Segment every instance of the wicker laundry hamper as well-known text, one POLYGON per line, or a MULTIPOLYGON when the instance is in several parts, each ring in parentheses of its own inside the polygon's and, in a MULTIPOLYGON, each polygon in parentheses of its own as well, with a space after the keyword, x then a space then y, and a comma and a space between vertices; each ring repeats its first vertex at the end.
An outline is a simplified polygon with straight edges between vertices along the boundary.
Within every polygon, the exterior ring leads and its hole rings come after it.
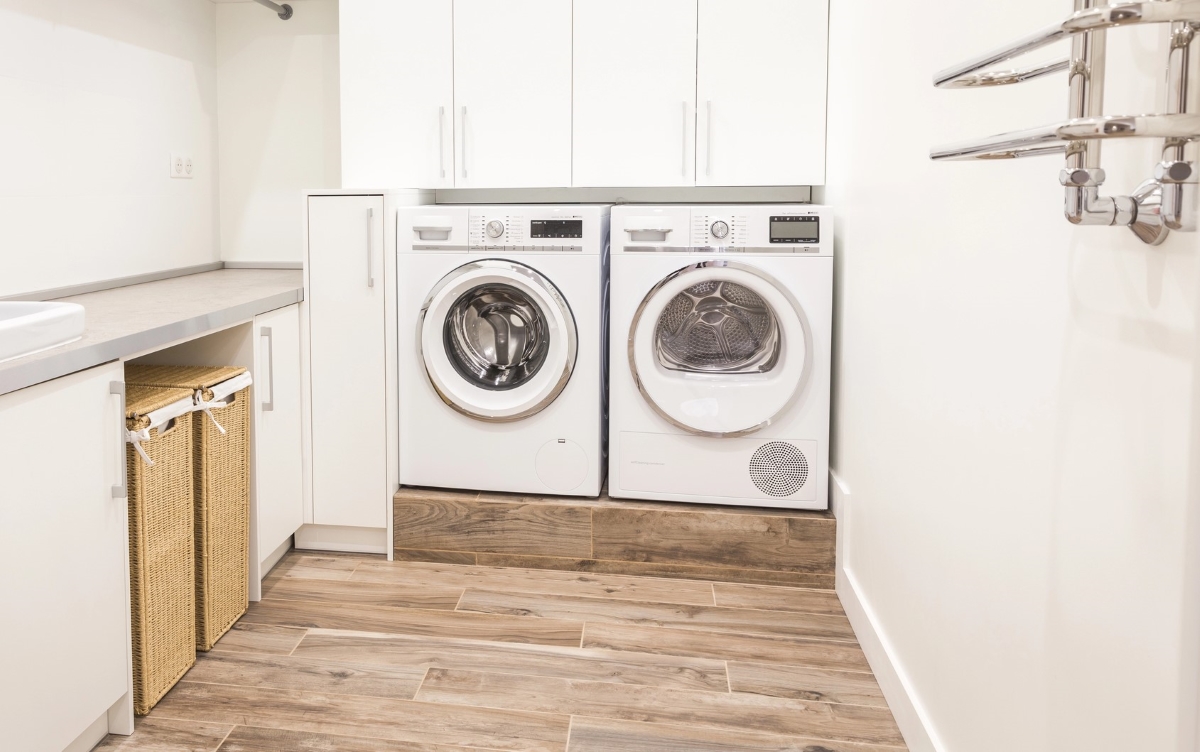
POLYGON ((207 652, 246 611, 248 604, 250 481, 249 454, 249 373, 240 367, 129 366, 126 372, 127 383, 186 388, 192 392, 199 411, 193 415, 193 443, 195 496, 196 604, 196 648, 207 652))
POLYGON ((135 713, 145 716, 195 662, 195 587, 192 449, 192 395, 188 390, 127 386, 126 424, 131 436, 139 441, 127 445, 133 672, 135 713))

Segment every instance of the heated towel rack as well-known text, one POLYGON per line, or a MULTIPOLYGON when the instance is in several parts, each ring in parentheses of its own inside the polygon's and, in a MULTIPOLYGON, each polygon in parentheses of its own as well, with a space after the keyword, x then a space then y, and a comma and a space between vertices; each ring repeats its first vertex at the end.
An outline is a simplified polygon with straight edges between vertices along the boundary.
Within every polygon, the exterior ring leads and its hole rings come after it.
POLYGON ((255 2, 276 12, 278 16, 281 20, 289 20, 293 15, 293 8, 288 4, 278 4, 269 0, 254 0, 255 2))
POLYGON ((1065 216, 1074 225, 1128 226, 1144 243, 1161 244, 1170 230, 1192 232, 1197 230, 1197 198, 1200 193, 1200 77, 1195 70, 1197 34, 1200 29, 1200 0, 1149 0, 1108 5, 1105 0, 1074 0, 1074 13, 1064 21, 934 75, 936 88, 980 88, 1018 83, 1064 71, 1068 73, 1068 120, 1038 127, 932 149, 933 160, 1006 159, 1062 153, 1066 162, 1059 179, 1065 190, 1065 216), (1170 43, 1166 68, 1168 89, 1165 113, 1114 117, 1103 113, 1106 40, 1107 30, 1146 24, 1170 24, 1170 43), (1106 177, 1099 156, 1104 139, 1153 138, 1164 140, 1161 160, 1153 169, 1153 175, 1127 196, 1103 196, 1100 191, 1106 177), (991 70, 995 66, 1058 41, 1070 39, 1071 57, 1023 69, 991 70))

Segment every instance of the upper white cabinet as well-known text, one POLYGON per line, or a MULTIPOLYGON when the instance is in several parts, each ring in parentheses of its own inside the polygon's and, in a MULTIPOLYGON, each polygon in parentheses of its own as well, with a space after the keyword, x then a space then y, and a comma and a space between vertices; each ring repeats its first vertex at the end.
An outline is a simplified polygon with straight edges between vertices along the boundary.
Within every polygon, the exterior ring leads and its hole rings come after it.
POLYGON ((706 186, 821 185, 825 178, 826 85, 827 75, 827 0, 698 0, 697 133, 697 184, 706 186))
POLYGON ((270 559, 304 522, 303 450, 302 446, 301 337, 300 304, 296 304, 255 316, 254 321, 255 369, 254 479, 258 564, 272 564, 270 559))
POLYGON ((382 195, 309 196, 308 203, 308 248, 307 265, 311 462, 313 523, 320 525, 384 528, 387 524, 385 503, 390 493, 387 474, 387 362, 385 344, 387 334, 384 229, 384 199, 382 195))
POLYGON ((340 27, 342 183, 347 186, 384 188, 447 187, 454 186, 454 63, 453 0, 345 0, 339 5, 340 27))
POLYGON ((0 722, 4 730, 4 749, 61 751, 91 728, 93 737, 82 742, 91 747, 106 730, 132 732, 132 705, 127 702, 130 689, 128 542, 124 424, 122 412, 123 366, 116 362, 0 396, 0 549, 0 693, 0 722))
POLYGON ((573 150, 574 184, 581 186, 682 186, 695 184, 695 148, 697 0, 574 0, 574 131, 573 150))
MULTIPOLYGON (((471 188, 514 187, 558 187, 571 185, 572 51, 571 0, 454 0, 454 77, 456 168, 455 186, 471 188)), ((411 28, 405 36, 418 36, 423 32, 411 28)), ((420 69, 414 69, 406 75, 424 75, 420 69)))

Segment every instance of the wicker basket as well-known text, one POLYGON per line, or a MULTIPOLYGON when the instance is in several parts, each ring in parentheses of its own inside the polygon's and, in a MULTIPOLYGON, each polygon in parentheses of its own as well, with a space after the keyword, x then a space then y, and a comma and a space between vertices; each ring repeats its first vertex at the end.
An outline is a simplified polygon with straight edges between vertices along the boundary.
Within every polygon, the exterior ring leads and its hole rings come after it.
POLYGON ((132 431, 148 429, 148 438, 138 443, 154 465, 150 465, 132 444, 127 444, 133 667, 135 713, 145 715, 195 662, 195 617, 192 444, 192 414, 186 406, 192 395, 186 390, 130 386, 127 390, 127 427, 132 431), (172 421, 151 429, 149 413, 158 410, 180 413, 172 421), (176 411, 167 408, 183 403, 176 411))
MULTIPOLYGON (((211 414, 197 413, 193 415, 194 449, 196 579, 196 648, 201 651, 208 651, 245 612, 248 605, 250 479, 249 474, 249 390, 244 388, 227 397, 221 404, 207 406, 211 414)), ((246 372, 246 368, 222 367, 135 366, 127 368, 127 382, 186 388, 206 404, 214 399, 213 388, 246 372)))

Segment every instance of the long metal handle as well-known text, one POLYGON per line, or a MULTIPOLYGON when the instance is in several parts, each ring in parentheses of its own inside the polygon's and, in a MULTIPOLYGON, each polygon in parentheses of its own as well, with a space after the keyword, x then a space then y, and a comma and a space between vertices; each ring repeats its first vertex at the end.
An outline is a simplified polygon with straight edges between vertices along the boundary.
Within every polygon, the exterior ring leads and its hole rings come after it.
POLYGON ((373 262, 373 207, 368 209, 367 255, 367 287, 374 287, 373 262))
POLYGON ((467 167, 467 108, 465 105, 461 107, 460 129, 461 135, 461 157, 462 167, 461 171, 463 179, 468 176, 467 167))
POLYGON ((119 484, 113 486, 111 490, 112 498, 128 498, 127 475, 126 430, 125 424, 126 404, 125 385, 123 381, 111 381, 110 386, 110 395, 119 396, 119 402, 120 408, 118 420, 118 476, 120 480, 119 484))
POLYGON ((269 401, 263 400, 261 406, 263 412, 269 412, 274 410, 274 377, 273 342, 273 335, 271 327, 262 327, 260 330, 260 338, 265 337, 267 342, 268 353, 267 357, 268 375, 267 383, 270 399, 269 401))
POLYGON ((685 179, 688 175, 688 154, 687 150, 688 138, 688 103, 685 99, 682 104, 682 163, 681 174, 685 179))
POLYGON ((439 110, 439 162, 440 178, 446 178, 444 152, 445 115, 445 107, 441 106, 439 110))
POLYGON ((933 80, 936 86, 946 88, 972 87, 1015 83, 1066 69, 1066 61, 1059 61, 1038 67, 1008 72, 979 74, 984 69, 1079 34, 1111 28, 1151 23, 1166 23, 1179 21, 1200 22, 1200 0, 1146 0, 1085 9, 1075 13, 1062 22, 1044 28, 1035 33, 936 74, 933 80))
POLYGON ((932 150, 930 155, 934 160, 999 159, 1023 157, 1065 152, 1070 142, 1130 138, 1161 138, 1186 140, 1200 138, 1200 115, 1188 114, 1166 114, 1160 115, 1086 117, 1026 130, 1001 134, 932 150))
POLYGON ((270 0, 254 0, 255 2, 276 12, 280 19, 285 20, 289 20, 293 15, 293 8, 288 4, 284 4, 280 5, 275 3, 270 0))
POLYGON ((712 131, 712 100, 706 101, 706 160, 705 171, 706 177, 711 177, 712 155, 712 142, 713 138, 712 131))

